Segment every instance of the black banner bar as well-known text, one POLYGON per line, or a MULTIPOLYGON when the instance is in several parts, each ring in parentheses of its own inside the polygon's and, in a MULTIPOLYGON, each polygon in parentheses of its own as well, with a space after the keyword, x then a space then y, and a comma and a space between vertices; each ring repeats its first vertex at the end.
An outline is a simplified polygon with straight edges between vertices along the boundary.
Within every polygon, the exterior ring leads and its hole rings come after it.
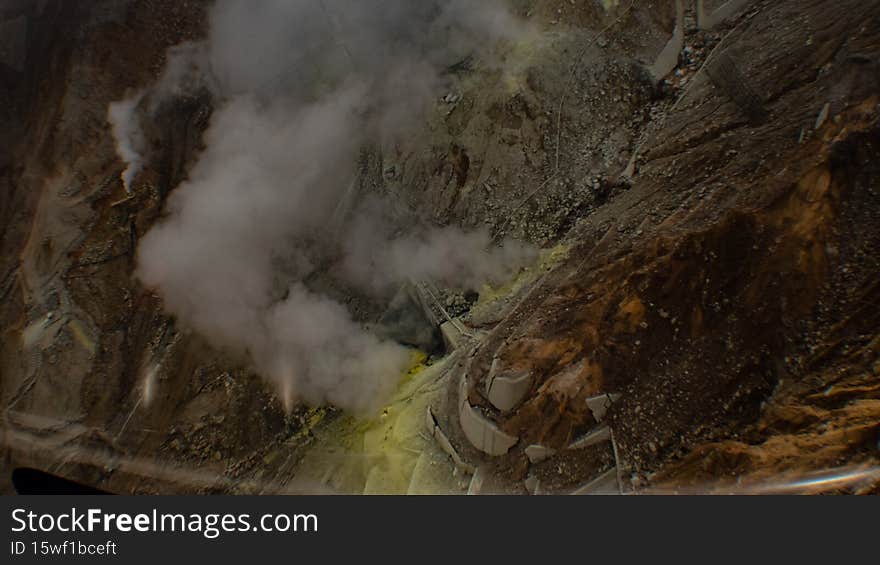
POLYGON ((283 561, 360 559, 378 563, 447 558, 470 564, 481 559, 545 562, 552 555, 576 557, 576 561, 676 558, 712 562, 721 557, 763 562, 772 554, 786 560, 827 558, 837 563, 847 556, 877 556, 877 498, 867 497, 414 497, 42 497, 2 497, 3 563, 132 563, 183 562, 189 559, 222 563, 258 559, 283 561))

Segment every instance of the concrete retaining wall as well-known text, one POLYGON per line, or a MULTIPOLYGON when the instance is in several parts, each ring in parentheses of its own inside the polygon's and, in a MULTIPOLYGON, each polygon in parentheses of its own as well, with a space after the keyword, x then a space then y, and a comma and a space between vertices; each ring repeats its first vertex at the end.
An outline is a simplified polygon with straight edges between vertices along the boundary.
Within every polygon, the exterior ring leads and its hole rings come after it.
POLYGON ((608 426, 602 425, 589 432, 569 445, 567 449, 581 449, 600 443, 611 440, 611 431, 608 426))
POLYGON ((649 70, 654 81, 658 82, 671 72, 677 65, 679 55, 684 46, 684 7, 683 0, 675 0, 676 12, 676 22, 672 37, 668 42, 649 70))
POLYGON ((498 358, 493 361, 487 381, 487 398, 494 407, 504 412, 508 412, 517 406, 523 399, 531 388, 532 380, 530 373, 510 373, 502 375, 498 375, 498 358))
POLYGON ((469 473, 475 473, 475 468, 464 461, 440 427, 429 405, 426 411, 426 426, 429 432, 429 435, 435 439, 440 447, 453 461, 457 468, 469 473))
POLYGON ((620 488, 618 480, 618 471, 616 467, 605 472, 595 479, 572 492, 573 495, 607 495, 620 494, 620 488))
POLYGON ((467 401, 467 379, 462 377, 459 388, 459 414, 460 424, 465 436, 474 447, 484 453, 494 456, 504 455, 518 442, 518 438, 502 432, 496 425, 484 416, 467 401))
MULTIPOLYGON (((674 0, 676 11, 676 22, 673 34, 649 70, 654 81, 658 82, 670 73, 678 65, 678 57, 684 46, 684 36, 685 28, 684 15, 685 9, 684 0, 674 0)), ((700 29, 708 30, 712 29, 738 13, 754 0, 729 0, 714 10, 707 6, 705 0, 696 0, 697 24, 700 29)))

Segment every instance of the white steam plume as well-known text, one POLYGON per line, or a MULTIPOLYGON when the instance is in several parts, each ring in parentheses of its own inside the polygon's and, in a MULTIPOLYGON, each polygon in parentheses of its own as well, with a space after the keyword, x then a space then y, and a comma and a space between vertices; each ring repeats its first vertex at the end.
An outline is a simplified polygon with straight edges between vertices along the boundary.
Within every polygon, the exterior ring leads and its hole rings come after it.
POLYGON ((500 247, 492 247, 492 238, 487 228, 466 232, 452 226, 437 228, 420 229, 403 237, 394 237, 382 229, 390 224, 377 221, 377 215, 359 214, 352 223, 343 244, 346 253, 337 273, 341 278, 369 291, 381 293, 407 279, 429 279, 447 286, 470 290, 479 290, 484 283, 497 283, 507 279, 519 268, 532 262, 536 257, 536 249, 511 240, 504 241, 500 247))
POLYGON ((131 185, 134 178, 140 171, 143 165, 143 159, 144 137, 135 111, 143 96, 143 92, 138 92, 120 101, 111 103, 108 110, 108 119, 111 124, 116 146, 117 154, 126 166, 121 174, 121 178, 126 192, 131 193, 131 185))
POLYGON ((137 110, 146 96, 148 98, 147 111, 154 114, 161 102, 179 95, 193 93, 203 89, 218 91, 217 86, 208 70, 206 45, 190 42, 169 48, 167 55, 167 62, 162 74, 149 91, 143 89, 130 94, 123 100, 111 103, 108 108, 108 117, 115 143, 116 153, 125 166, 120 176, 127 194, 132 194, 132 182, 144 165, 145 138, 137 110))
POLYGON ((379 292, 410 278, 431 277, 449 285, 475 288, 482 282, 503 276, 531 256, 526 247, 510 244, 490 252, 487 232, 464 233, 454 228, 409 229, 410 236, 392 238, 380 205, 358 205, 354 220, 331 230, 330 222, 356 176, 356 156, 366 142, 402 137, 418 123, 425 107, 443 85, 442 69, 466 55, 484 49, 520 30, 499 2, 386 0, 380 7, 354 0, 314 2, 219 0, 212 9, 210 35, 205 45, 179 50, 152 96, 162 96, 201 73, 198 84, 213 89, 217 103, 202 153, 185 181, 169 197, 166 217, 145 236, 139 248, 137 276, 147 285, 161 291, 167 309, 183 322, 216 344, 248 355, 257 370, 275 384, 287 406, 296 401, 332 404, 361 413, 374 411, 391 391, 411 358, 406 348, 365 331, 344 306, 305 283, 314 272, 329 273, 367 293, 379 292))

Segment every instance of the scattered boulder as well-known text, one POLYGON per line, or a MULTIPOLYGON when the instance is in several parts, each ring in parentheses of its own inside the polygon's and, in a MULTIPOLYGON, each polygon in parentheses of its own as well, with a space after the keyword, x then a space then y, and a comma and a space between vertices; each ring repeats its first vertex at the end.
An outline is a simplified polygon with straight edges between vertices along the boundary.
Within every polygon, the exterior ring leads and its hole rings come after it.
POLYGON ((587 399, 586 402, 596 422, 602 422, 608 409, 610 408, 612 404, 620 398, 620 394, 602 394, 587 399))
POLYGON ((525 454, 533 464, 538 463, 547 459, 555 454, 556 450, 548 447, 536 444, 528 446, 525 450, 525 454))

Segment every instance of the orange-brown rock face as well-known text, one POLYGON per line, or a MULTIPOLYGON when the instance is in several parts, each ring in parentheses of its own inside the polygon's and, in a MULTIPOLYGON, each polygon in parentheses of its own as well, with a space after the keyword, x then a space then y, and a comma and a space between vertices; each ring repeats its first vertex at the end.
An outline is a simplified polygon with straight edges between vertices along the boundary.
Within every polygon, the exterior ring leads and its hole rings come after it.
MULTIPOLYGON (((644 489, 653 479, 667 487, 680 481, 706 490, 731 476, 759 479, 857 463, 878 463, 878 287, 880 114, 876 50, 880 28, 864 18, 877 7, 852 6, 856 13, 822 17, 821 2, 779 3, 764 7, 751 25, 741 25, 725 40, 727 51, 765 100, 768 117, 758 125, 709 77, 698 74, 665 125, 643 151, 640 169, 627 192, 583 221, 570 257, 535 289, 477 350, 468 371, 470 403, 480 406, 505 431, 521 440, 497 467, 516 467, 513 478, 545 473, 542 466, 525 464, 524 448, 535 443, 561 450, 596 425, 585 399, 602 392, 621 394, 607 413, 625 488, 644 489), (532 375, 533 386, 513 411, 499 412, 487 401, 485 383, 492 368, 532 375), (809 26, 787 25, 795 11, 806 15, 809 26), (759 39, 771 28, 774 38, 759 39)), ((562 490, 576 484, 577 458, 568 452, 556 462, 576 470, 544 479, 562 490)))

